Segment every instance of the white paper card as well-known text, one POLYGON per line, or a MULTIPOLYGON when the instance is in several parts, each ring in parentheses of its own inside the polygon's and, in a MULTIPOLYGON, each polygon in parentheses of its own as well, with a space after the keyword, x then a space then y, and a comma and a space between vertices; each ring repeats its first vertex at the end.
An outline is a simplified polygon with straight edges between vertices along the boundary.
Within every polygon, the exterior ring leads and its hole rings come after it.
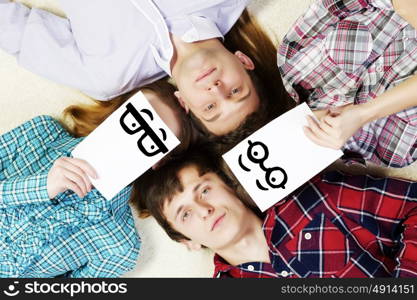
POLYGON ((285 197, 321 171, 343 155, 343 151, 318 146, 308 139, 303 131, 303 126, 307 124, 306 115, 314 116, 309 107, 304 103, 287 112, 263 127, 241 142, 222 156, 234 174, 261 210, 264 211, 285 197))
POLYGON ((140 176, 177 146, 180 142, 164 122, 159 117, 142 92, 138 92, 113 113, 77 146, 72 153, 74 157, 83 159, 90 163, 99 175, 99 180, 92 179, 92 183, 107 200, 111 199, 126 186, 140 176))

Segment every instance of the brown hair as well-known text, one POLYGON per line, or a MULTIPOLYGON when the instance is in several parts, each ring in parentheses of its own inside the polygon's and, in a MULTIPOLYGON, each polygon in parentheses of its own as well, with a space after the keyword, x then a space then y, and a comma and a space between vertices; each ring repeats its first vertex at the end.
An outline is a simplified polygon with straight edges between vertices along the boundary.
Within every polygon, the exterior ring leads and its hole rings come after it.
MULTIPOLYGON (((228 187, 232 189, 237 197, 247 206, 252 209, 255 209, 255 204, 234 176, 226 164, 217 153, 213 150, 212 145, 206 143, 196 145, 190 148, 180 156, 172 159, 157 170, 149 170, 136 180, 136 184, 141 187, 138 193, 139 198, 131 199, 132 204, 138 210, 140 218, 144 218, 152 215, 166 232, 170 238, 176 241, 189 240, 184 235, 175 230, 167 220, 163 213, 163 209, 166 201, 170 201, 175 194, 182 192, 184 188, 179 180, 178 175, 181 170, 189 166, 195 166, 201 176, 209 172, 212 172, 218 175, 228 187)), ((254 212, 259 214, 259 210, 254 212)))
POLYGON ((199 120, 195 116, 191 114, 193 122, 198 130, 209 139, 219 145, 222 152, 229 149, 255 131, 272 120, 295 106, 295 102, 290 98, 286 91, 278 68, 276 59, 277 55, 277 49, 269 36, 249 13, 246 8, 236 23, 232 28, 225 36, 224 45, 229 51, 233 53, 240 50, 251 58, 255 65, 255 69, 247 72, 251 78, 260 99, 261 104, 258 110, 250 115, 240 124, 238 128, 227 134, 220 136, 216 136, 209 132, 199 120))

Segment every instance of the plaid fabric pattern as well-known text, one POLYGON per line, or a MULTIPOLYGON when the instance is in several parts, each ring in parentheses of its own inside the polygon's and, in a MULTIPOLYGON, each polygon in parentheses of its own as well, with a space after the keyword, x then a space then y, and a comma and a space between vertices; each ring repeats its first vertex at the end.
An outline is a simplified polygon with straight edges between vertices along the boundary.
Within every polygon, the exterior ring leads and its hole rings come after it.
POLYGON ((369 176, 350 176, 337 172, 331 172, 314 178, 284 200, 268 210, 263 225, 263 230, 269 246, 271 263, 250 262, 237 266, 230 266, 218 256, 215 257, 215 277, 335 277, 339 278, 348 277, 417 277, 417 183, 387 178, 380 179, 369 176))
POLYGON ((130 195, 130 188, 126 188, 110 201, 106 200, 97 190, 93 190, 82 199, 70 190, 60 194, 51 201, 48 196, 46 188, 47 173, 56 159, 62 156, 70 156, 71 150, 82 140, 71 137, 52 117, 40 116, 27 122, 0 137, 0 277, 52 277, 56 276, 75 277, 117 277, 131 269, 135 266, 140 244, 135 228, 131 211, 127 203, 130 195))
MULTIPOLYGON (((417 69, 417 31, 395 13, 390 0, 317 0, 295 24, 285 37, 279 47, 278 64, 287 91, 298 103, 305 102, 313 109, 320 109, 352 103, 358 104, 367 102, 402 82, 415 73, 417 69)), ((417 106, 387 117, 377 120, 366 125, 347 141, 343 150, 358 153, 366 160, 382 165, 393 167, 403 167, 415 161, 417 157, 417 106)))

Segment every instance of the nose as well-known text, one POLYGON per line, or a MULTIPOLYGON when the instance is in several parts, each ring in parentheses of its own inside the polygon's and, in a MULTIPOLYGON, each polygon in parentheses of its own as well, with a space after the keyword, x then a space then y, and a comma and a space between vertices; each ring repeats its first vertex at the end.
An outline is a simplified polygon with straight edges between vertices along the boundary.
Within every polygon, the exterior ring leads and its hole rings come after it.
POLYGON ((226 90, 226 88, 224 84, 221 80, 217 79, 218 80, 214 80, 207 88, 208 91, 214 94, 223 98, 228 98, 228 94, 226 90))
POLYGON ((214 207, 206 203, 202 204, 198 204, 196 208, 195 209, 198 215, 203 219, 205 219, 213 214, 214 210, 214 207))

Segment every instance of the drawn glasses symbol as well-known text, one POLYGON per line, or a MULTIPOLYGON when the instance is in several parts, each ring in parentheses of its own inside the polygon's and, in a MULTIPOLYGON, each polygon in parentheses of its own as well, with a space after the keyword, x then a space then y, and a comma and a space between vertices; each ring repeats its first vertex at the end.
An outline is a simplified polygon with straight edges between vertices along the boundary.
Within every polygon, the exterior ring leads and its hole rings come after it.
POLYGON ((14 283, 8 286, 8 290, 5 290, 3 291, 5 295, 10 296, 8 297, 13 297, 19 294, 21 292, 18 290, 16 290, 16 286, 19 282, 18 281, 14 281, 14 283))
POLYGON ((167 140, 167 135, 164 129, 158 128, 162 139, 162 141, 158 136, 141 114, 141 113, 148 118, 150 123, 154 118, 151 111, 147 109, 142 109, 139 113, 131 103, 126 104, 126 111, 122 115, 120 119, 120 124, 124 131, 129 135, 133 135, 139 132, 143 131, 142 135, 137 142, 138 147, 141 152, 148 157, 153 156, 161 152, 167 154, 168 150, 163 141, 167 140))
POLYGON ((268 157, 269 155, 269 151, 266 145, 260 142, 253 142, 249 141, 249 145, 250 145, 247 151, 247 155, 249 159, 250 160, 255 163, 260 164, 264 162, 268 157))
MULTIPOLYGON (((272 189, 282 188, 284 189, 287 182, 288 178, 286 171, 282 168, 277 166, 277 167, 267 168, 264 163, 269 156, 269 149, 264 143, 257 141, 256 142, 248 141, 249 145, 246 153, 249 160, 254 163, 259 165, 261 169, 265 172, 265 181, 272 189)), ((238 163, 243 170, 249 173, 251 170, 243 164, 242 155, 239 155, 238 163)), ((265 191, 269 189, 264 187, 258 179, 256 179, 256 184, 259 189, 265 191)))
POLYGON ((281 188, 285 189, 285 185, 287 181, 288 180, 287 175, 284 169, 280 167, 274 167, 272 168, 268 168, 266 171, 265 175, 265 179, 268 185, 272 188, 281 188))

